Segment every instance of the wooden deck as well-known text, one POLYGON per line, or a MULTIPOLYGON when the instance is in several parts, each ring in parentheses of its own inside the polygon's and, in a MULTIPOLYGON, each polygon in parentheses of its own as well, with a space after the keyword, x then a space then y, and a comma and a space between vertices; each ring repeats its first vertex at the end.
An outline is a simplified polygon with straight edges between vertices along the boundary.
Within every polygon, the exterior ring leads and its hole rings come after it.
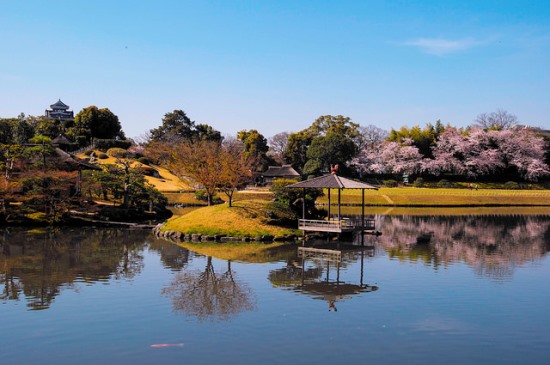
POLYGON ((365 219, 362 223, 360 218, 348 219, 350 218, 341 218, 343 219, 319 220, 315 220, 299 219, 298 225, 298 229, 305 231, 328 232, 339 233, 365 230, 374 230, 375 226, 374 219, 365 219))

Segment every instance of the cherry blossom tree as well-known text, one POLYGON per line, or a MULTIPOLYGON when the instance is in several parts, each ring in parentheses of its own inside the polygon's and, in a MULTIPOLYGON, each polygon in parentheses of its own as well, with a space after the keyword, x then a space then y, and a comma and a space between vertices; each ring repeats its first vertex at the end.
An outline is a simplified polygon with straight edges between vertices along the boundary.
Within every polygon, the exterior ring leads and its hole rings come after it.
POLYGON ((499 173, 508 169, 515 169, 520 177, 531 181, 535 181, 544 176, 549 175, 550 171, 544 161, 544 141, 541 137, 537 137, 531 130, 518 128, 499 130, 492 129, 488 130, 474 128, 467 131, 455 128, 447 128, 441 135, 433 149, 433 159, 424 161, 424 170, 436 175, 443 173, 449 173, 474 177, 499 173))
POLYGON ((421 172, 423 167, 423 159, 417 147, 413 146, 411 139, 405 139, 403 143, 393 142, 386 142, 379 147, 379 149, 373 148, 365 148, 359 156, 354 160, 354 164, 361 172, 376 173, 390 173, 401 174, 403 173, 412 174, 421 172))

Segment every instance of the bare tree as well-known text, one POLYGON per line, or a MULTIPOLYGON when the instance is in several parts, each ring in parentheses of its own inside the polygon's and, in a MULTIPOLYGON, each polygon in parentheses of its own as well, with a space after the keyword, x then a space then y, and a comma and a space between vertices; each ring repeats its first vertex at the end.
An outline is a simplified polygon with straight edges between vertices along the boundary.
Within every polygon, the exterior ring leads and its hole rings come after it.
POLYGON ((518 124, 518 120, 516 116, 507 112, 506 110, 501 109, 497 109, 497 111, 490 113, 482 113, 477 116, 475 121, 475 125, 483 129, 488 129, 501 130, 510 129, 518 124))
POLYGON ((290 133, 285 131, 277 134, 269 138, 268 142, 269 144, 269 148, 268 155, 272 157, 276 161, 281 164, 285 164, 285 159, 284 157, 288 142, 288 138, 290 133))
POLYGON ((185 176, 192 178, 195 182, 205 190, 208 200, 208 205, 212 205, 212 198, 218 189, 222 191, 229 197, 231 207, 233 193, 236 188, 245 183, 251 177, 250 164, 246 157, 242 142, 234 138, 227 138, 220 142, 203 139, 197 141, 183 140, 173 142, 159 141, 150 144, 147 148, 147 155, 160 164, 164 164, 171 171, 181 178, 185 176))
POLYGON ((359 137, 356 142, 357 148, 358 146, 358 151, 362 151, 363 149, 379 145, 383 142, 390 136, 388 131, 373 125, 366 126, 359 126, 359 137))
POLYGON ((234 193, 238 187, 247 183, 252 178, 252 173, 249 167, 249 164, 245 157, 243 143, 239 140, 235 138, 225 138, 222 144, 222 148, 220 152, 221 167, 220 174, 220 179, 218 189, 224 193, 229 199, 228 205, 231 207, 234 193))

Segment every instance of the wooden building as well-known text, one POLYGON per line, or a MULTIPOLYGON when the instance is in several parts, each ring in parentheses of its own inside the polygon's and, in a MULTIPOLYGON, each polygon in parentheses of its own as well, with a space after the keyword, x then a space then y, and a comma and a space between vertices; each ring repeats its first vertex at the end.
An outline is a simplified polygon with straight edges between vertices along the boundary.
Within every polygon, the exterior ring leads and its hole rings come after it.
POLYGON ((274 180, 279 179, 291 179, 300 180, 300 174, 289 164, 279 166, 269 166, 267 170, 261 174, 261 182, 267 184, 272 184, 274 180))

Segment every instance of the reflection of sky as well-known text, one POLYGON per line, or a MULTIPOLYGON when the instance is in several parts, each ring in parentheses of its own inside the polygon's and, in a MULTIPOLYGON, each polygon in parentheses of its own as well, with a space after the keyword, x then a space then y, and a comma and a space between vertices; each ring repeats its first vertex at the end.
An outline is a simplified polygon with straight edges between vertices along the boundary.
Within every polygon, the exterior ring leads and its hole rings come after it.
MULTIPOLYGON (((550 300, 550 260, 547 255, 535 263, 517 267, 509 281, 497 282, 477 275, 470 266, 462 262, 436 269, 416 262, 391 260, 382 249, 374 258, 365 257, 363 282, 380 287, 378 291, 356 295, 337 304, 338 312, 328 312, 327 303, 296 292, 274 288, 267 278, 270 272, 285 266, 286 262, 259 264, 232 262, 231 267, 238 279, 250 287, 257 299, 255 310, 240 313, 223 322, 200 322, 194 317, 174 312, 170 299, 160 293, 178 273, 164 267, 157 252, 145 249, 143 270, 131 280, 111 280, 104 285, 80 285, 79 292, 63 290, 49 309, 31 313, 21 303, 9 302, 2 305, 0 320, 3 326, 3 360, 7 363, 43 363, 46 355, 46 363, 71 364, 78 355, 79 364, 118 363, 145 364, 149 363, 180 364, 184 361, 193 364, 232 363, 307 364, 364 363, 425 364, 439 358, 450 364, 466 363, 501 364, 542 364, 550 361, 547 345, 550 341, 550 318, 547 314, 547 304, 550 300), (184 343, 182 348, 152 349, 149 345, 158 343, 184 343)), ((340 281, 359 283, 361 268, 360 261, 350 261, 340 269, 340 281)), ((183 270, 204 270, 207 258, 194 255, 183 270)), ((226 271, 227 261, 211 259, 216 273, 226 271)), ((331 279, 335 279, 335 267, 331 266, 331 279)))

